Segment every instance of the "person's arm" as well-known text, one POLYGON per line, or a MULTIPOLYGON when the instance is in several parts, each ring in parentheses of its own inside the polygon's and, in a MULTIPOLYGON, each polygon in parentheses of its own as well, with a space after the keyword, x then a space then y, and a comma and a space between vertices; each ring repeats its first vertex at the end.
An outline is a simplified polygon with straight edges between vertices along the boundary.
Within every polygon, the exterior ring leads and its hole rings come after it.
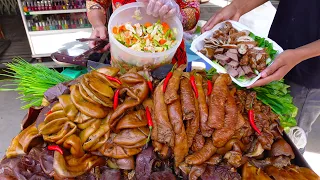
POLYGON ((318 40, 316 41, 311 43, 304 46, 300 47, 294 50, 300 55, 301 62, 302 61, 315 57, 320 56, 320 40, 318 40))
POLYGON ((200 14, 200 4, 199 0, 187 0, 186 2, 183 0, 176 0, 176 1, 180 8, 180 10, 182 17, 182 24, 185 31, 188 31, 193 29, 196 25, 199 20, 200 14))
POLYGON ((315 57, 320 56, 320 40, 316 41, 301 47, 295 49, 291 49, 287 50, 282 53, 275 59, 274 63, 265 69, 261 74, 261 78, 257 81, 251 86, 249 88, 257 87, 258 86, 262 86, 271 82, 274 81, 282 79, 292 68, 301 62, 309 59, 315 57))
POLYGON ((261 5, 268 1, 266 0, 233 0, 232 3, 223 8, 213 15, 204 26, 202 29, 202 33, 203 32, 210 30, 217 24, 223 21, 228 20, 233 20, 238 21, 240 17, 244 14, 261 5))
MULTIPOLYGON (((87 0, 86 3, 87 13, 88 19, 93 28, 90 38, 95 38, 106 39, 107 37, 107 29, 105 25, 107 20, 106 17, 106 12, 111 3, 111 0, 98 0, 100 1, 94 0, 90 0, 92 1, 87 0)), ((91 41, 88 45, 92 48, 96 45, 96 41, 91 41)), ((109 47, 109 45, 107 45, 100 51, 102 52, 106 51, 109 47)))
POLYGON ((237 10, 240 15, 241 16, 246 13, 252 10, 268 1, 269 0, 233 0, 231 4, 229 5, 234 5, 237 9, 237 10))

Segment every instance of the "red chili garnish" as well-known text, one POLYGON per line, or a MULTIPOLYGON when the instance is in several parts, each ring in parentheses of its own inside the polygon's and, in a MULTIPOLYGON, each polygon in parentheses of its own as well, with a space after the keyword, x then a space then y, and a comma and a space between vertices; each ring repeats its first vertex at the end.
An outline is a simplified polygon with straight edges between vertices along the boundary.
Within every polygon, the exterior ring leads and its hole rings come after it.
POLYGON ((191 75, 190 80, 190 82, 192 86, 194 92, 196 96, 197 99, 198 97, 198 91, 196 86, 195 79, 194 75, 191 75))
POLYGON ((209 80, 207 80, 207 95, 209 96, 212 92, 212 82, 209 80))
POLYGON ((167 75, 164 82, 163 87, 163 92, 167 91, 166 90, 166 86, 167 87, 169 81, 173 74, 174 73, 170 71, 167 75))
POLYGON ((163 92, 165 92, 169 81, 173 74, 173 72, 176 66, 176 63, 172 68, 171 70, 167 75, 164 81, 163 88, 163 92))
POLYGON ((46 148, 48 148, 48 150, 54 151, 58 151, 59 153, 63 155, 63 152, 61 148, 57 145, 50 145, 46 148))
POLYGON ((118 105, 118 100, 119 102, 118 98, 119 100, 119 94, 120 90, 118 89, 117 89, 114 95, 113 104, 114 111, 116 109, 118 105))
POLYGON ((46 115, 47 116, 51 114, 53 112, 51 110, 47 112, 46 115))
POLYGON ((146 114, 148 125, 150 129, 151 130, 153 126, 152 116, 151 115, 150 111, 148 107, 146 107, 146 114))
POLYGON ((146 110, 146 112, 147 122, 150 130, 149 133, 146 143, 146 147, 147 145, 150 140, 151 134, 153 127, 153 123, 151 113, 148 107, 148 105, 145 110, 146 110))
MULTIPOLYGON (((261 132, 257 127, 255 123, 254 116, 255 118, 254 111, 252 108, 252 104, 251 102, 250 110, 248 112, 248 118, 251 126, 260 136, 261 134, 261 132)), ((252 101, 253 103, 253 100, 252 101)))
POLYGON ((107 75, 105 75, 107 79, 111 80, 112 81, 119 83, 117 84, 122 84, 120 80, 114 77, 107 75))
POLYGON ((153 85, 151 81, 147 81, 148 86, 151 92, 153 92, 153 85))

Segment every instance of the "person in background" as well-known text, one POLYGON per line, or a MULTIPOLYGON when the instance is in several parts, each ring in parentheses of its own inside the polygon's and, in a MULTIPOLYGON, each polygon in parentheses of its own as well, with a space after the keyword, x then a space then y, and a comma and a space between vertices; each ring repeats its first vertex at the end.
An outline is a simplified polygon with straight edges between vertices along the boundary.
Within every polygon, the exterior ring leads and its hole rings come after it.
MULTIPOLYGON (((262 73, 262 78, 255 83, 251 87, 262 86, 268 83, 284 78, 290 86, 291 94, 294 98, 294 104, 298 107, 299 111, 297 117, 298 125, 308 134, 311 130, 312 125, 320 115, 320 27, 320 0, 308 0, 304 1, 296 0, 280 0, 279 6, 269 33, 269 37, 280 45, 285 51, 280 54, 275 60, 273 64, 267 68, 262 73)), ((231 4, 223 8, 214 15, 203 27, 202 32, 212 29, 216 24, 225 20, 239 20, 240 16, 266 2, 268 0, 233 0, 231 4)))
MULTIPOLYGON (((199 19, 200 15, 200 4, 198 0, 138 0, 146 4, 147 14, 164 19, 169 18, 174 16, 178 16, 182 23, 184 30, 187 31, 193 29, 196 25, 199 19)), ((97 38, 106 39, 108 34, 106 24, 107 20, 106 16, 106 12, 111 5, 113 10, 127 3, 136 2, 136 0, 87 0, 86 3, 87 10, 87 14, 89 21, 92 25, 93 29, 91 36, 91 38, 97 38)), ((184 41, 182 41, 172 61, 173 64, 177 62, 178 65, 187 63, 186 51, 184 41)), ((102 52, 107 51, 110 45, 106 45, 101 51, 102 52)), ((94 42, 90 43, 90 47, 94 47, 94 42)))

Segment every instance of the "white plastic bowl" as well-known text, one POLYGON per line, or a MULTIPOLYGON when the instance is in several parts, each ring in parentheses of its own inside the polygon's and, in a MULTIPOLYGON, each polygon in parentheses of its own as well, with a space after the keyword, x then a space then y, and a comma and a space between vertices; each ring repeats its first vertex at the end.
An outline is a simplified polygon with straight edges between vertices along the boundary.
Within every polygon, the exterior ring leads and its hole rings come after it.
MULTIPOLYGON (((129 22, 133 24, 138 23, 143 24, 147 22, 154 23, 160 19, 152 16, 147 15, 146 12, 145 5, 142 3, 129 3, 129 4, 122 6, 112 13, 108 25, 108 31, 111 49, 110 48, 111 56, 111 62, 113 66, 118 66, 120 62, 127 65, 125 66, 147 67, 151 69, 155 68, 162 64, 166 64, 170 63, 177 49, 181 43, 183 36, 183 28, 180 20, 176 17, 164 20, 171 28, 176 28, 178 33, 176 37, 176 44, 170 49, 166 51, 162 52, 153 53, 147 52, 140 52, 130 49, 126 47, 116 40, 112 32, 112 28, 123 24, 129 22), (134 17, 135 11, 140 11, 142 19, 138 19, 134 17)), ((128 70, 127 68, 124 69, 128 70)))

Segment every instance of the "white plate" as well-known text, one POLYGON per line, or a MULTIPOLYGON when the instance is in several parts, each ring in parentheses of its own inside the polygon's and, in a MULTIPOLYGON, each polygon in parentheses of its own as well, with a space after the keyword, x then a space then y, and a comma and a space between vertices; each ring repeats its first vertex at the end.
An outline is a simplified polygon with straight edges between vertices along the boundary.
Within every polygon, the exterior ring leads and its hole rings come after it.
MULTIPOLYGON (((218 73, 227 73, 226 69, 220 65, 218 63, 214 62, 201 53, 200 50, 203 49, 204 45, 204 39, 212 36, 214 32, 222 27, 226 21, 225 21, 218 24, 211 30, 204 33, 195 39, 192 43, 190 48, 193 52, 199 56, 209 64, 216 69, 218 73)), ((261 73, 258 73, 260 74, 256 77, 250 80, 243 81, 239 81, 231 76, 232 81, 242 87, 247 87, 251 85, 255 82, 261 77, 261 73)), ((253 32, 251 29, 238 22, 234 21, 228 20, 232 25, 234 28, 240 31, 244 30, 248 30, 254 34, 257 35, 258 33, 253 32)), ((277 51, 277 52, 276 56, 280 54, 283 50, 277 43, 270 39, 266 37, 264 37, 266 40, 273 44, 273 49, 277 51)))

